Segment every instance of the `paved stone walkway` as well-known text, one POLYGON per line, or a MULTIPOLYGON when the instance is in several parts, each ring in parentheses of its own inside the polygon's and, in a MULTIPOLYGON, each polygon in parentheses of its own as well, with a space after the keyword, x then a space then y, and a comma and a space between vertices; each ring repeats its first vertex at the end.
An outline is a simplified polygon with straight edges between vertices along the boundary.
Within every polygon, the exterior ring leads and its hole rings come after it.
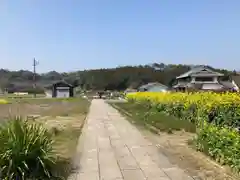
POLYGON ((113 108, 102 100, 93 100, 90 109, 80 142, 81 156, 79 160, 80 165, 74 178, 74 180, 193 180, 193 178, 189 177, 184 171, 169 162, 166 156, 157 151, 157 147, 150 142, 141 134, 137 128, 130 123, 113 108))

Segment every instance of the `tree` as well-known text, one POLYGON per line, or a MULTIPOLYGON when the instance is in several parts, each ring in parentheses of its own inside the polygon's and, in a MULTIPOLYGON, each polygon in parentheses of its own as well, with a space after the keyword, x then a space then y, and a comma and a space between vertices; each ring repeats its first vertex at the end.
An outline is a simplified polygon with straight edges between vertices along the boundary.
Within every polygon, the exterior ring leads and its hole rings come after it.
MULTIPOLYGON (((123 90, 129 87, 132 88, 136 88, 143 84, 151 82, 159 82, 170 86, 174 83, 174 79, 181 74, 186 72, 192 67, 188 65, 176 64, 154 63, 150 65, 128 66, 106 69, 99 69, 79 71, 67 73, 61 73, 54 71, 49 72, 44 74, 37 74, 37 83, 40 88, 49 87, 55 82, 63 79, 74 86, 74 87, 79 86, 83 89, 90 90, 123 90)), ((16 90, 27 89, 32 86, 32 72, 23 70, 19 71, 11 71, 0 69, 0 87, 4 88, 6 87, 12 90, 12 91, 16 90)), ((220 69, 213 69, 219 72, 223 73, 229 76, 236 74, 236 71, 231 71, 220 69)))

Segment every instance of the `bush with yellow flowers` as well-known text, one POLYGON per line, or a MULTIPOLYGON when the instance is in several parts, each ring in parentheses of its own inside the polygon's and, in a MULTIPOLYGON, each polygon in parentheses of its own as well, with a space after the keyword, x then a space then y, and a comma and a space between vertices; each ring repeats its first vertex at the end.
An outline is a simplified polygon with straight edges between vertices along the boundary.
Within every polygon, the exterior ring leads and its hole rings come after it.
POLYGON ((165 112, 167 114, 172 115, 180 119, 187 119, 192 122, 198 123, 204 119, 208 122, 214 123, 218 125, 226 125, 230 127, 240 127, 240 95, 231 93, 227 93, 223 94, 207 92, 201 93, 166 93, 144 92, 137 93, 132 93, 127 95, 127 99, 130 101, 143 104, 146 106, 150 106, 155 108, 159 111, 165 112))
POLYGON ((168 115, 174 116, 180 120, 187 120, 196 124, 198 130, 196 135, 198 135, 196 140, 198 149, 208 154, 223 164, 229 164, 231 167, 240 171, 240 132, 235 129, 240 128, 240 95, 235 93, 216 93, 210 92, 188 93, 166 93, 144 92, 139 92, 126 95, 127 100, 132 102, 141 104, 152 108, 156 108, 158 112, 163 112, 168 115))
POLYGON ((9 102, 8 101, 4 99, 0 99, 0 104, 8 104, 9 102))

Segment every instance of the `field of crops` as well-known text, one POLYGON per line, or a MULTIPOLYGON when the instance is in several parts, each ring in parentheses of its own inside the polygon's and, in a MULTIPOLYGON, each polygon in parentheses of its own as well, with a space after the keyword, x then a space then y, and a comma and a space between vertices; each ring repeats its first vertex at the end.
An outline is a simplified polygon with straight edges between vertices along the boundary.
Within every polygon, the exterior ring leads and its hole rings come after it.
POLYGON ((231 166, 233 170, 240 171, 240 135, 238 129, 240 126, 240 95, 231 93, 223 94, 210 93, 210 92, 188 94, 186 93, 157 93, 143 92, 141 93, 132 93, 127 95, 127 100, 136 103, 140 103, 151 108, 155 108, 158 112, 163 112, 168 115, 174 116, 181 121, 187 120, 196 124, 197 130, 196 146, 199 150, 204 152, 222 164, 226 164, 231 166))

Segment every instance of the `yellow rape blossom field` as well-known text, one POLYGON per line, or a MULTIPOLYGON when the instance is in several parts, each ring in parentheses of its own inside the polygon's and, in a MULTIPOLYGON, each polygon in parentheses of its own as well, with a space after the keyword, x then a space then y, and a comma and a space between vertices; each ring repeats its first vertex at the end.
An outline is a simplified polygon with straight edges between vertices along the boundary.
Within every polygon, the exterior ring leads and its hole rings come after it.
POLYGON ((236 93, 217 93, 209 92, 187 93, 180 93, 176 92, 166 93, 144 92, 130 93, 126 97, 129 102, 138 103, 153 108, 159 112, 163 112, 167 115, 176 117, 179 121, 183 120, 187 120, 195 123, 197 130, 197 135, 194 141, 198 150, 203 152, 210 156, 222 165, 229 165, 232 169, 234 171, 240 172, 240 130, 239 132, 240 124, 240 94, 236 93))
POLYGON ((221 104, 226 104, 224 105, 233 104, 240 105, 240 95, 231 93, 220 94, 208 92, 200 93, 188 93, 190 94, 184 93, 165 93, 145 92, 141 92, 137 93, 132 93, 127 96, 128 99, 137 100, 135 101, 147 100, 151 101, 154 105, 160 102, 165 103, 183 103, 186 108, 187 108, 193 104, 195 104, 200 108, 204 108, 207 110, 216 105, 221 104))

